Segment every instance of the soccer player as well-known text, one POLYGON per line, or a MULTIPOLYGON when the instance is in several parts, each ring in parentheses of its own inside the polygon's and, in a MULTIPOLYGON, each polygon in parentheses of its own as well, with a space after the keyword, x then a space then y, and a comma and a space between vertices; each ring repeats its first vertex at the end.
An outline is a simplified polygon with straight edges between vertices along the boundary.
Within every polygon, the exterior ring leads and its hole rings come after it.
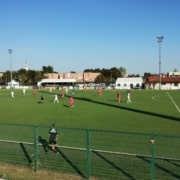
POLYGON ((61 95, 63 99, 65 94, 63 88, 61 94, 61 95))
POLYGON ((41 94, 40 101, 40 103, 43 103, 44 102, 44 98, 43 94, 41 94))
POLYGON ((117 100, 119 104, 121 100, 121 95, 119 91, 117 94, 117 100))
POLYGON ((37 93, 37 89, 33 89, 33 94, 36 95, 37 93))
POLYGON ((23 89, 23 95, 27 94, 26 93, 26 89, 24 87, 23 89))
POLYGON ((127 103, 132 103, 131 98, 131 91, 129 89, 127 92, 127 103))
POLYGON ((58 96, 59 95, 55 94, 54 101, 54 103, 59 103, 58 96))
POLYGON ((11 93, 11 97, 14 98, 14 91, 12 89, 11 93))
POLYGON ((72 96, 69 98, 69 106, 70 108, 74 107, 74 100, 72 96))
POLYGON ((102 96, 102 89, 100 87, 98 90, 98 96, 102 96))
POLYGON ((49 148, 50 146, 52 150, 55 151, 56 149, 56 147, 58 136, 59 135, 57 130, 54 123, 53 125, 52 123, 52 126, 49 130, 49 148))

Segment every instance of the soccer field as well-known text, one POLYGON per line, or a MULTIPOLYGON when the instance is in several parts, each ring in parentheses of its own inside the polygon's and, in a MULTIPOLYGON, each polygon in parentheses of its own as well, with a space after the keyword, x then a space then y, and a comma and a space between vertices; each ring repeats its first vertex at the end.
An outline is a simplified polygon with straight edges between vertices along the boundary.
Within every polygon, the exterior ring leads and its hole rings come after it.
POLYGON ((22 95, 22 90, 14 90, 15 97, 11 99, 10 90, 6 90, 0 89, 0 101, 1 105, 0 112, 0 122, 3 123, 29 124, 34 125, 42 125, 49 126, 53 123, 56 123, 58 127, 79 128, 84 128, 122 131, 135 132, 150 133, 152 132, 162 134, 179 135, 180 131, 180 91, 165 91, 143 90, 133 90, 132 95, 132 104, 127 104, 127 93, 125 90, 121 90, 121 94, 122 98, 120 103, 118 103, 116 98, 117 90, 103 90, 102 96, 98 96, 97 90, 75 90, 75 107, 70 110, 68 99, 72 95, 72 91, 69 90, 68 94, 63 98, 60 97, 61 91, 59 90, 55 90, 51 92, 47 90, 38 90, 36 95, 33 94, 33 90, 27 90, 25 95, 22 95), (59 103, 55 104, 53 102, 55 93, 59 94, 59 103), (44 103, 39 102, 41 94, 44 96, 44 103))
POLYGON ((103 90, 102 96, 98 96, 97 90, 89 90, 85 91, 79 90, 75 90, 75 108, 69 108, 69 98, 73 92, 69 90, 68 94, 62 99, 60 96, 61 91, 57 90, 50 92, 47 90, 38 90, 38 94, 34 95, 32 90, 27 90, 26 94, 22 96, 22 90, 14 90, 15 97, 11 98, 11 90, 0 90, 1 115, 0 118, 1 154, 0 152, 1 162, 26 166, 35 168, 35 161, 39 169, 51 169, 63 173, 68 173, 78 175, 83 178, 90 176, 99 177, 103 179, 116 179, 120 177, 127 179, 148 179, 154 175, 153 170, 157 171, 155 175, 157 179, 170 179, 175 177, 179 178, 179 153, 178 149, 179 145, 180 122, 180 114, 179 110, 180 104, 180 95, 179 91, 160 91, 134 90, 132 93, 132 103, 127 103, 127 92, 122 90, 121 93, 122 98, 120 103, 117 102, 117 90, 103 90), (44 146, 48 141, 48 130, 52 123, 56 123, 60 133, 58 140, 58 155, 50 151, 47 155, 44 151, 44 146), (59 103, 53 103, 55 93, 59 94, 59 103), (44 101, 40 103, 40 97, 44 95, 44 101), (155 139, 154 145, 149 142, 153 139, 155 139), (156 161, 153 168, 154 160, 156 161))

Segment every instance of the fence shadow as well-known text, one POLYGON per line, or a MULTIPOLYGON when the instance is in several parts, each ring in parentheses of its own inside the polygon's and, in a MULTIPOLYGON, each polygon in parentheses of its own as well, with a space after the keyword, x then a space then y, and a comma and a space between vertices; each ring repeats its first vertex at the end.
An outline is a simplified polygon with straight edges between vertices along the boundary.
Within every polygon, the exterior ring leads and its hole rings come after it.
MULTIPOLYGON (((159 165, 156 161, 155 165, 157 168, 157 169, 161 170, 165 173, 170 175, 175 178, 180 179, 180 175, 177 174, 171 171, 163 166, 159 165)), ((146 162, 150 164, 151 163, 149 158, 147 159, 146 157, 138 156, 137 157, 146 162)), ((165 161, 167 160, 161 159, 161 161, 165 161)))
POLYGON ((62 152, 63 151, 58 148, 55 150, 63 157, 65 161, 69 163, 72 168, 83 178, 85 179, 87 177, 82 173, 84 172, 81 172, 79 168, 78 168, 66 155, 62 152))
POLYGON ((20 143, 20 146, 29 164, 32 164, 33 161, 32 160, 25 147, 23 143, 20 143))
POLYGON ((126 172, 121 168, 115 164, 113 164, 115 163, 111 161, 98 152, 96 151, 92 151, 92 152, 102 159, 109 164, 114 168, 123 173, 128 179, 135 180, 135 178, 133 178, 130 174, 126 172))
POLYGON ((176 162, 173 160, 167 159, 163 160, 166 161, 177 167, 180 167, 180 160, 178 165, 177 160, 176 162))

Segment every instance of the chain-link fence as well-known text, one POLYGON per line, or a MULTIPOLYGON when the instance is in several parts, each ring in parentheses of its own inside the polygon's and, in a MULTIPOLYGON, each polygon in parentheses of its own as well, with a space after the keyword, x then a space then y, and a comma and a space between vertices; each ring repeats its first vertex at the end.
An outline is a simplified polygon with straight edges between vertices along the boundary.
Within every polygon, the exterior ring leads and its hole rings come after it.
POLYGON ((58 128, 59 132, 58 146, 56 152, 51 151, 48 145, 48 135, 49 127, 45 126, 18 125, 16 124, 0 124, 0 161, 2 162, 32 167, 33 171, 38 171, 38 169, 49 169, 60 172, 79 175, 81 178, 88 179, 92 178, 97 179, 144 179, 151 180, 156 179, 171 180, 180 179, 180 173, 179 169, 180 165, 180 136, 172 136, 153 134, 134 133, 128 132, 108 131, 89 129, 58 128))

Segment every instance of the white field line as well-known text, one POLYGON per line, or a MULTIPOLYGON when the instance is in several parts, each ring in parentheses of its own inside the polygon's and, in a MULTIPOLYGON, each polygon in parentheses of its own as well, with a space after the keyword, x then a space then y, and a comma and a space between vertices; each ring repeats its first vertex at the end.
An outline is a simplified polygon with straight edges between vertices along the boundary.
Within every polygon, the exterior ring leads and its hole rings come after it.
POLYGON ((176 103, 170 94, 167 92, 168 95, 171 100, 175 106, 178 112, 180 113, 180 110, 176 103))
POLYGON ((166 96, 168 95, 158 95, 156 96, 152 96, 152 100, 160 102, 165 102, 165 100, 159 99, 159 97, 166 96))

